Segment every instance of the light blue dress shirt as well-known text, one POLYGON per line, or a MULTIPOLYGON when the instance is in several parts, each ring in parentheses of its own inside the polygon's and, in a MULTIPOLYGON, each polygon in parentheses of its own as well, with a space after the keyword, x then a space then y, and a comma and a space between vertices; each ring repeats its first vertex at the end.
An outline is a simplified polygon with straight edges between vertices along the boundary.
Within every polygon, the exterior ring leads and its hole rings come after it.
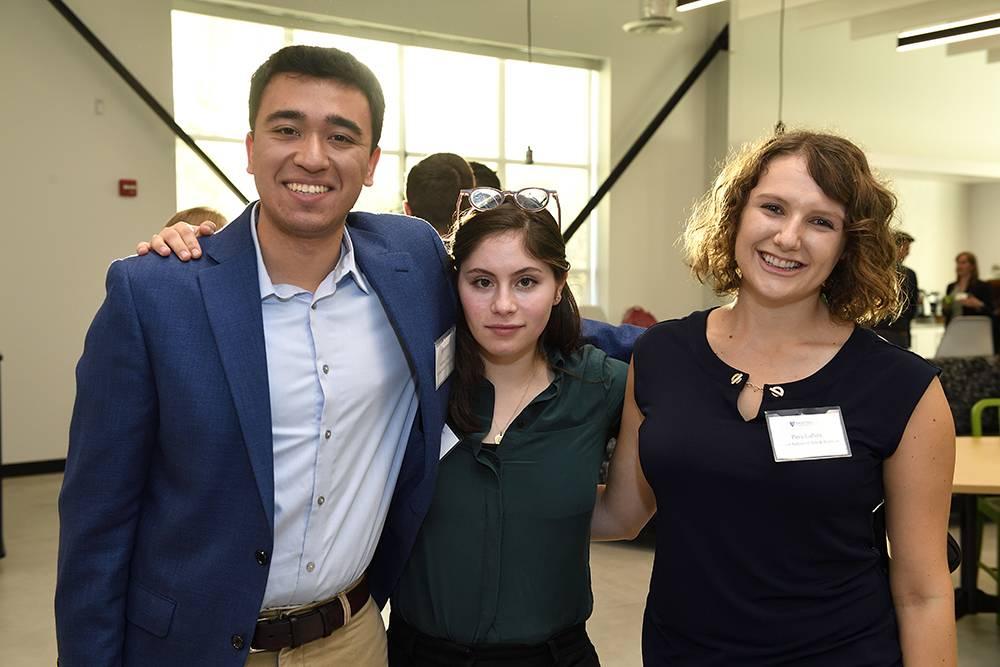
POLYGON ((270 608, 303 604, 336 596, 363 575, 373 556, 387 513, 417 407, 415 380, 381 302, 357 266, 349 231, 345 228, 339 261, 313 294, 292 284, 272 284, 261 254, 255 208, 251 226, 257 257, 266 349, 272 420, 275 495, 274 544, 263 607, 270 608))

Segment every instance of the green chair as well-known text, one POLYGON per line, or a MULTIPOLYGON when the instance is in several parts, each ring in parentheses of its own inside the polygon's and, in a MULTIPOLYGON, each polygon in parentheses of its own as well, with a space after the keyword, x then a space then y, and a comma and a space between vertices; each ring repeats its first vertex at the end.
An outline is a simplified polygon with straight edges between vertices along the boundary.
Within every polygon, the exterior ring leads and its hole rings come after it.
MULTIPOLYGON (((1000 496, 988 496, 977 498, 978 524, 982 535, 981 529, 985 519, 991 519, 998 527, 997 548, 998 566, 1000 566, 1000 496)), ((976 401, 971 410, 971 425, 972 435, 976 437, 982 436, 982 415, 984 410, 988 408, 1000 408, 1000 398, 987 398, 976 401)), ((991 567, 986 565, 980 560, 979 567, 1000 584, 1000 567, 991 567)), ((998 602, 997 622, 1000 626, 1000 602, 998 602)), ((981 552, 981 538, 980 540, 980 554, 981 552)))

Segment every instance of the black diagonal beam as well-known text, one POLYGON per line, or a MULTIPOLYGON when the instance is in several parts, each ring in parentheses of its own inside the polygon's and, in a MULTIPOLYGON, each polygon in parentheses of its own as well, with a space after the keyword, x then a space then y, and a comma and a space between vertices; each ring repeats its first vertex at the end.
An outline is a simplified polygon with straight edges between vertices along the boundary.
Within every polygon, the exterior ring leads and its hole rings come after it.
POLYGON ((711 63, 717 54, 728 49, 728 24, 720 32, 696 65, 621 159, 575 219, 563 233, 564 241, 568 242, 649 141, 664 121, 711 63))
POLYGON ((244 204, 248 204, 248 199, 216 164, 174 120, 170 114, 82 21, 60 0, 48 0, 51 4, 102 57, 152 110, 174 133, 183 142, 200 158, 244 204))

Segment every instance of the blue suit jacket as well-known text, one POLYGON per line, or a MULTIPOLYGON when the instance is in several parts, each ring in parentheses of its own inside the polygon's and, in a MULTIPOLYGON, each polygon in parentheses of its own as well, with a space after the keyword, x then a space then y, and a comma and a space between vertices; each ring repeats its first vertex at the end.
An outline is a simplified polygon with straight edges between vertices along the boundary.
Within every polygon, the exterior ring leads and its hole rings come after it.
MULTIPOLYGON (((112 263, 107 276, 107 295, 90 329, 77 371, 78 387, 60 507, 61 519, 56 611, 60 664, 66 667, 81 665, 243 665, 264 593, 273 541, 274 489, 270 405, 256 256, 250 232, 250 209, 218 235, 203 241, 205 260, 183 264, 174 258, 134 257, 112 263)), ((373 594, 382 604, 397 579, 431 499, 450 382, 435 390, 434 342, 454 325, 455 298, 441 243, 429 224, 400 216, 353 213, 347 218, 358 264, 382 302, 416 378, 419 410, 409 437, 388 519, 369 573, 373 594)))

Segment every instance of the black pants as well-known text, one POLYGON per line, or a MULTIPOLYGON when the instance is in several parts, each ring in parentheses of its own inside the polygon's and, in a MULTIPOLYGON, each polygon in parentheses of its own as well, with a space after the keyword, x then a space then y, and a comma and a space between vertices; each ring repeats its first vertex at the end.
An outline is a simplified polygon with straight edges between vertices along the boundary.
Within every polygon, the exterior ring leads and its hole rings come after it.
POLYGON ((408 624, 397 614, 392 613, 388 630, 389 667, 507 667, 515 665, 519 667, 599 667, 600 663, 594 647, 590 641, 583 623, 558 633, 545 642, 539 644, 525 645, 492 644, 486 645, 465 645, 431 637, 418 631, 408 624))

